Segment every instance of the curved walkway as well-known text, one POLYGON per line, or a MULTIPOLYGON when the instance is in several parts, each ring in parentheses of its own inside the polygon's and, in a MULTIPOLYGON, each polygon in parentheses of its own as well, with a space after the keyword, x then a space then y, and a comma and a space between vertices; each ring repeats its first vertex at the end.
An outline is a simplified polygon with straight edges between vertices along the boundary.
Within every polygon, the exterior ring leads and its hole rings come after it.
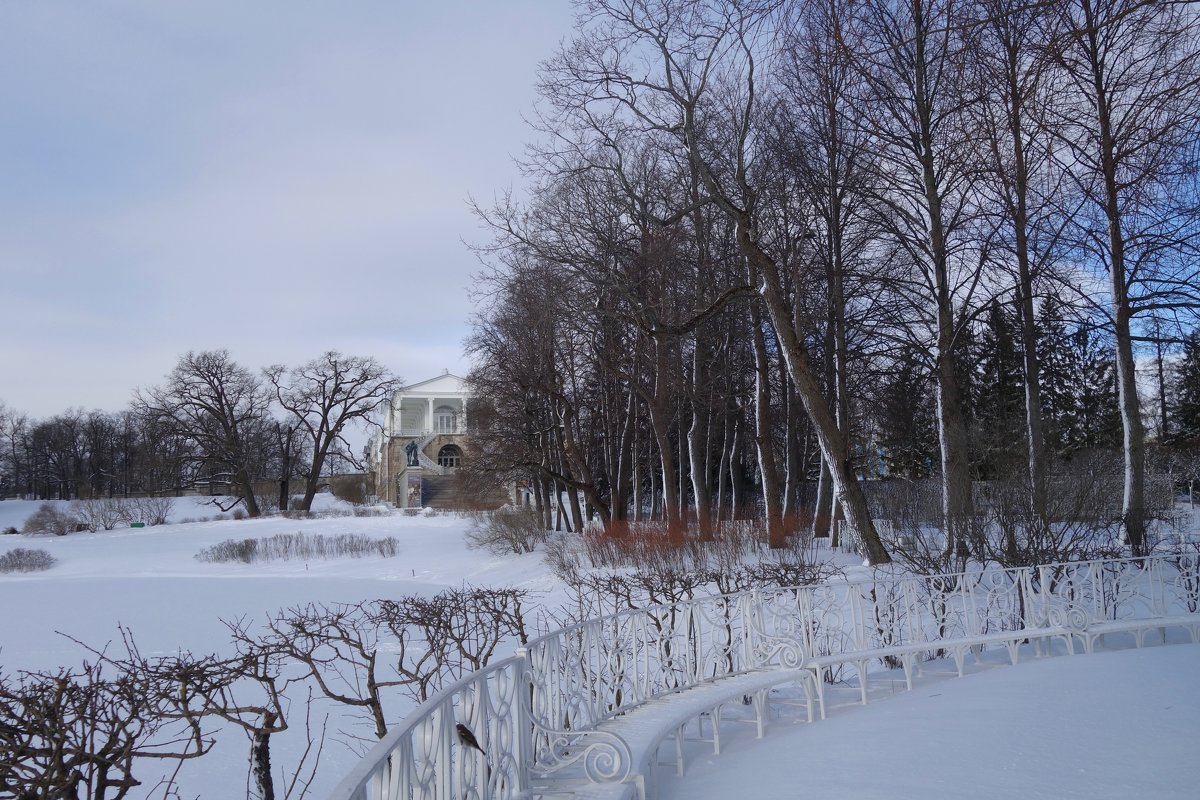
POLYGON ((1195 764, 1200 742, 1200 644, 1175 644, 1131 650, 1098 652, 1085 658, 1053 658, 972 674, 964 679, 921 681, 913 690, 861 707, 842 709, 817 726, 776 722, 766 738, 755 740, 749 732, 728 740, 719 757, 697 747, 683 779, 664 774, 658 786, 662 800, 713 800, 744 796, 750 787, 755 800, 792 800, 796 797, 897 800, 925 800, 931 797, 1085 799, 1106 798, 1197 798, 1200 786, 1195 764))

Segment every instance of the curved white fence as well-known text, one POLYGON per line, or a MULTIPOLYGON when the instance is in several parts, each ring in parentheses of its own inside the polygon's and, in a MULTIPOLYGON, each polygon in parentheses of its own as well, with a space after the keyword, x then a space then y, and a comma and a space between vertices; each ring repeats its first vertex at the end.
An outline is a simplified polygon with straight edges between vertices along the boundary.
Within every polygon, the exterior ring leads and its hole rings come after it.
POLYGON ((444 688, 386 736, 338 786, 331 800, 394 800, 414 798, 506 799, 520 797, 548 776, 574 765, 595 782, 627 780, 632 760, 623 740, 594 726, 656 698, 714 680, 756 670, 803 668, 811 659, 867 653, 885 658, 890 648, 910 656, 915 648, 932 658, 943 654, 944 645, 1006 631, 1029 632, 1029 639, 1061 635, 1072 649, 1076 636, 1089 651, 1097 632, 1129 630, 1141 641, 1144 630, 1167 624, 1184 624, 1195 639, 1200 622, 1200 557, 1192 555, 1051 564, 1038 567, 922 577, 881 573, 870 579, 788 588, 768 588, 619 613, 562 629, 532 642, 516 654, 444 688), (460 722, 473 732, 483 751, 462 746, 455 731, 460 722))

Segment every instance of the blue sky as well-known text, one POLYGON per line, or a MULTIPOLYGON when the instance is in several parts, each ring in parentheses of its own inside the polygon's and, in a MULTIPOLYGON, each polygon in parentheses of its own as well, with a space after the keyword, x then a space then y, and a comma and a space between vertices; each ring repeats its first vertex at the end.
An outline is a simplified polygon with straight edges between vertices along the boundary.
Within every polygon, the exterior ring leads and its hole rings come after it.
POLYGON ((71 406, 119 410, 136 387, 158 383, 184 351, 227 348, 247 367, 300 363, 330 348, 377 357, 409 381, 468 368, 460 351, 472 309, 467 293, 479 264, 464 243, 486 237, 467 208, 468 195, 485 201, 520 178, 512 159, 532 135, 521 119, 532 109, 537 66, 572 29, 568 0, 509 2, 99 2, 9 0, 0 7, 0 401, 41 419, 71 406))

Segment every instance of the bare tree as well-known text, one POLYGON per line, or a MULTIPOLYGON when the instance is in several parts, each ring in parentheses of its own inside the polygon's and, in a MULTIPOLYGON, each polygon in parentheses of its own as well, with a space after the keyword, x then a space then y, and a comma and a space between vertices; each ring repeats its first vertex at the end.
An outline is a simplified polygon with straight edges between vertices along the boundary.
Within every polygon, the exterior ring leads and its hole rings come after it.
POLYGON ((1056 95, 1044 35, 1048 8, 1015 0, 984 0, 980 6, 985 21, 976 28, 972 42, 982 101, 970 108, 980 127, 987 132, 990 165, 988 171, 994 223, 992 240, 1013 272, 1019 321, 1025 396, 1028 483, 1034 522, 1044 529, 1049 525, 1047 486, 1048 456, 1042 414, 1042 370, 1037 348, 1039 335, 1035 313, 1037 293, 1046 290, 1055 259, 1061 257, 1062 230, 1072 213, 1064 186, 1065 176, 1053 157, 1054 141, 1042 124, 1056 95))
POLYGON ((1191 3, 1150 3, 1139 0, 1074 0, 1054 5, 1058 13, 1050 32, 1057 69, 1054 73, 1067 89, 1047 123, 1060 144, 1065 167, 1086 203, 1077 218, 1079 258, 1107 274, 1109 294, 1108 313, 1114 336, 1125 467, 1123 514, 1128 542, 1136 553, 1145 550, 1145 434, 1135 376, 1135 318, 1139 315, 1167 316, 1200 309, 1200 272, 1197 244, 1200 233, 1196 201, 1197 139, 1200 135, 1200 17, 1191 3))
POLYGON ((197 449, 196 455, 210 470, 227 469, 232 472, 234 489, 250 517, 257 517, 260 513, 254 490, 255 466, 262 458, 254 447, 253 431, 263 423, 269 402, 260 382, 250 371, 234 362, 227 350, 184 354, 162 386, 135 392, 134 407, 138 412, 151 418, 166 431, 193 442, 197 449))
POLYGON ((254 633, 243 620, 225 621, 241 653, 277 654, 299 664, 305 674, 314 680, 322 694, 335 702, 364 710, 368 713, 375 737, 382 738, 387 732, 382 690, 402 683, 399 679, 385 680, 385 667, 380 661, 379 640, 380 629, 368 604, 313 604, 278 611, 267 618, 264 633, 254 633))
POLYGON ((597 2, 588 5, 577 39, 547 66, 542 92, 558 117, 546 123, 565 140, 596 139, 605 147, 616 149, 635 140, 650 140, 664 152, 686 160, 696 171, 704 191, 702 202, 714 204, 734 226, 737 246, 761 279, 757 285, 792 381, 811 421, 820 447, 831 470, 835 491, 872 564, 890 560, 874 529, 862 490, 849 466, 848 450, 837 428, 836 417, 822 393, 806 342, 796 329, 781 262, 761 224, 761 179, 770 172, 758 145, 763 137, 760 56, 769 49, 777 20, 771 9, 684 2, 641 3, 597 2))
MULTIPOLYGON (((195 698, 196 713, 223 719, 243 730, 250 739, 250 774, 251 796, 260 800, 275 800, 277 793, 272 768, 271 747, 272 737, 289 729, 288 715, 291 705, 286 691, 299 680, 284 677, 284 670, 287 665, 281 653, 245 639, 238 639, 238 655, 228 658, 208 657, 199 659, 183 656, 179 665, 174 663, 147 665, 148 669, 173 675, 181 694, 187 693, 195 698)), ((314 747, 310 730, 307 745, 282 796, 288 797, 296 786, 311 782, 311 774, 306 781, 302 777, 308 757, 314 758, 311 771, 315 771, 323 745, 323 735, 314 747)), ((311 692, 305 708, 311 710, 311 692)))
POLYGON ((274 391, 275 400, 296 422, 308 439, 311 459, 305 479, 305 489, 299 508, 304 511, 310 510, 326 460, 334 454, 355 462, 344 436, 346 426, 359 421, 369 421, 375 410, 389 400, 401 382, 382 365, 371 357, 346 356, 332 350, 290 371, 278 364, 264 371, 274 391))
POLYGON ((29 423, 28 416, 13 409, 5 407, 0 417, 0 434, 3 438, 3 454, 0 458, 0 465, 3 465, 5 488, 0 490, 6 493, 11 492, 19 495, 27 489, 29 481, 28 475, 27 450, 22 445, 28 435, 29 423))
POLYGON ((976 305, 985 261, 978 245, 979 184, 982 151, 966 111, 975 100, 968 69, 970 50, 964 31, 972 21, 961 4, 947 0, 867 0, 855 17, 856 47, 853 60, 862 79, 862 101, 871 112, 860 116, 878 188, 872 195, 874 217, 895 248, 894 259, 910 267, 886 284, 907 301, 910 316, 904 321, 914 337, 932 352, 936 380, 946 557, 962 559, 975 521, 963 396, 955 366, 959 346, 976 305))
POLYGON ((199 719, 179 697, 174 680, 140 671, 116 671, 102 661, 73 669, 62 669, 52 672, 23 672, 14 677, 0 676, 0 793, 21 800, 41 798, 76 798, 90 800, 120 800, 141 784, 137 770, 147 760, 180 760, 200 757, 212 747, 213 741, 205 736, 199 719))
POLYGON ((419 702, 423 702, 445 682, 455 680, 488 664, 500 646, 506 642, 526 643, 528 639, 524 616, 525 591, 511 588, 489 588, 465 586, 459 589, 447 589, 430 598, 407 596, 397 600, 379 600, 370 607, 373 618, 400 645, 393 667, 403 680, 410 695, 419 702))

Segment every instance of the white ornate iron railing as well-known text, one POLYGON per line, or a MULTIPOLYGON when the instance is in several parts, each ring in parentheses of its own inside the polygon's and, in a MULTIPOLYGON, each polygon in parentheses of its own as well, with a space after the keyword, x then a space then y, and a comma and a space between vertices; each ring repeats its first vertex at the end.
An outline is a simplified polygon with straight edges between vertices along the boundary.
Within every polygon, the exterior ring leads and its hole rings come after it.
POLYGON ((526 796, 539 780, 573 764, 594 782, 621 781, 629 777, 631 757, 622 739, 594 726, 652 699, 707 682, 753 670, 798 668, 814 657, 897 650, 927 643, 930 658, 942 654, 940 644, 1005 631, 1082 631, 1091 626, 1131 620, 1155 620, 1200 614, 1200 556, 1189 555, 1050 564, 1037 567, 931 576, 899 575, 881 571, 872 578, 800 587, 759 589, 624 612, 570 626, 533 641, 515 655, 445 687, 387 735, 337 787, 331 800, 408 800, 412 798, 464 798, 468 800, 504 800, 526 796), (460 722, 473 732, 483 752, 461 745, 454 728, 460 722))

